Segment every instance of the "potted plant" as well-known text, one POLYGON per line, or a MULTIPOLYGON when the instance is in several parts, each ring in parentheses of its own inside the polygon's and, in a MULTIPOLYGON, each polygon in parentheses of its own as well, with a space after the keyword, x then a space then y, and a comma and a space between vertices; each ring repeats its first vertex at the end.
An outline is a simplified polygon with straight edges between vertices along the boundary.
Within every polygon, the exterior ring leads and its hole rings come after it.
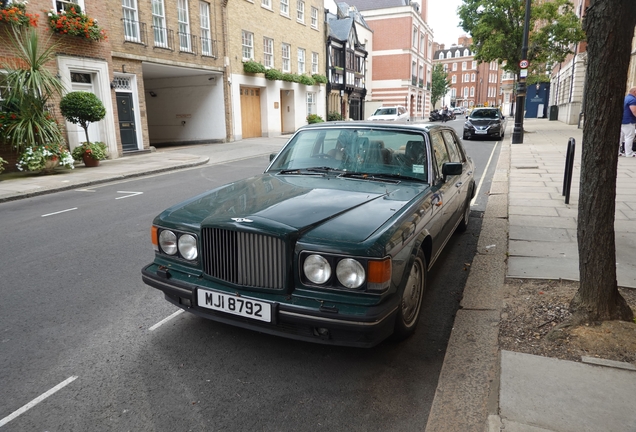
POLYGON ((98 166, 100 160, 106 159, 107 155, 107 148, 105 144, 101 142, 83 142, 82 144, 74 148, 71 154, 73 159, 77 161, 83 161, 86 166, 91 167, 98 166))
POLYGON ((88 127, 91 122, 95 122, 104 118, 106 111, 102 102, 93 94, 89 92, 76 91, 71 92, 64 96, 60 102, 60 109, 63 116, 70 122, 78 125, 84 129, 86 140, 87 141, 77 148, 82 148, 77 151, 73 150, 73 158, 76 154, 81 156, 78 160, 83 159, 86 166, 97 166, 101 160, 106 158, 105 146, 101 143, 96 143, 92 147, 88 133, 88 127), (105 151, 99 151, 103 145, 105 151))
POLYGON ((76 36, 93 41, 101 41, 106 39, 106 34, 105 30, 98 26, 96 19, 90 17, 83 13, 79 5, 72 5, 69 9, 58 12, 52 10, 48 12, 48 18, 49 26, 54 33, 76 36))
POLYGON ((74 169, 74 163, 73 158, 68 150, 61 144, 36 145, 25 147, 18 160, 16 166, 19 171, 24 171, 40 173, 51 173, 56 167, 61 166, 70 169, 74 169))

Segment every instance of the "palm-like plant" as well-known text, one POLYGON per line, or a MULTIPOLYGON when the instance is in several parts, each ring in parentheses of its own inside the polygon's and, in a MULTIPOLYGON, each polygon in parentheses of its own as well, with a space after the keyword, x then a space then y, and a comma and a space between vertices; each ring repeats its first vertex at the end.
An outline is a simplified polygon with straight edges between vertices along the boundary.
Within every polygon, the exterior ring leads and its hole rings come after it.
POLYGON ((48 100, 55 95, 61 95, 63 88, 62 84, 45 65, 53 59, 55 46, 47 43, 48 48, 42 49, 36 29, 21 30, 12 27, 9 37, 16 59, 12 62, 3 62, 1 66, 8 71, 4 79, 8 89, 8 96, 3 110, 16 113, 17 117, 5 130, 7 140, 19 153, 27 146, 64 142, 64 138, 57 124, 46 108, 48 100))

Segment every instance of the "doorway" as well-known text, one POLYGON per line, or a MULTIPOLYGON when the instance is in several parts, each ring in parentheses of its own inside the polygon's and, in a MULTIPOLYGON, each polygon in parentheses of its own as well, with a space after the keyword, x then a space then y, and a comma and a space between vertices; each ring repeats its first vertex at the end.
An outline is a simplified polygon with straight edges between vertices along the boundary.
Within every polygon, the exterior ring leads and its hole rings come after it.
POLYGON ((260 95, 260 88, 240 87, 240 96, 242 125, 242 138, 262 137, 261 120, 260 95))
POLYGON ((116 96, 121 143, 123 152, 138 150, 137 136, 136 131, 136 126, 132 93, 128 93, 116 92, 116 96))

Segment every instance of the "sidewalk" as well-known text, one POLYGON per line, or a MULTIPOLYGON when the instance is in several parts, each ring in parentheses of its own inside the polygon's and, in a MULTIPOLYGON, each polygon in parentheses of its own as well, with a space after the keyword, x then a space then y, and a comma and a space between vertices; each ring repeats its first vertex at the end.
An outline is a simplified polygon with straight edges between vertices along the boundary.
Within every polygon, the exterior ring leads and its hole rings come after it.
MULTIPOLYGON (((562 123, 543 119, 525 119, 524 144, 510 144, 512 124, 508 126, 508 137, 503 143, 482 226, 478 247, 447 349, 426 431, 584 432, 636 431, 636 412, 633 408, 636 385, 636 365, 587 358, 581 363, 498 350, 498 328, 502 302, 501 290, 505 277, 578 280, 578 255, 576 229, 582 137, 582 131, 562 123), (567 206, 561 193, 568 137, 576 138, 576 150, 570 202, 567 206)), ((617 183, 616 216, 617 277, 619 286, 636 288, 636 202, 636 158, 619 158, 617 183)))

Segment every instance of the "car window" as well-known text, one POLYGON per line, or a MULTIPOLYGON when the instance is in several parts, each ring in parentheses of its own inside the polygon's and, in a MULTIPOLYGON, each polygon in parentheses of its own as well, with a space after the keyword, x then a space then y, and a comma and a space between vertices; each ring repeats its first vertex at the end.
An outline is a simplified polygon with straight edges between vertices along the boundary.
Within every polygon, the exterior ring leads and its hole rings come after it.
POLYGON ((439 132, 432 132, 431 135, 431 142, 432 148, 434 155, 437 168, 438 175, 441 176, 443 164, 450 161, 449 154, 442 136, 439 132))
POLYGON ((448 130, 443 130, 442 134, 446 143, 449 153, 450 161, 455 162, 463 162, 463 156, 458 146, 455 136, 452 132, 448 130))
POLYGON ((396 109, 394 108, 379 108, 375 111, 374 115, 395 115, 396 113, 396 109))
POLYGON ((299 131, 274 160, 268 171, 291 170, 300 170, 310 168, 330 168, 341 171, 362 172, 368 174, 379 174, 402 175, 428 181, 429 168, 428 163, 429 159, 425 137, 422 133, 375 128, 342 128, 309 129, 299 131))
POLYGON ((498 119, 499 115, 498 111, 490 109, 486 110, 487 109, 476 109, 471 113, 470 117, 471 117, 475 119, 498 119))

